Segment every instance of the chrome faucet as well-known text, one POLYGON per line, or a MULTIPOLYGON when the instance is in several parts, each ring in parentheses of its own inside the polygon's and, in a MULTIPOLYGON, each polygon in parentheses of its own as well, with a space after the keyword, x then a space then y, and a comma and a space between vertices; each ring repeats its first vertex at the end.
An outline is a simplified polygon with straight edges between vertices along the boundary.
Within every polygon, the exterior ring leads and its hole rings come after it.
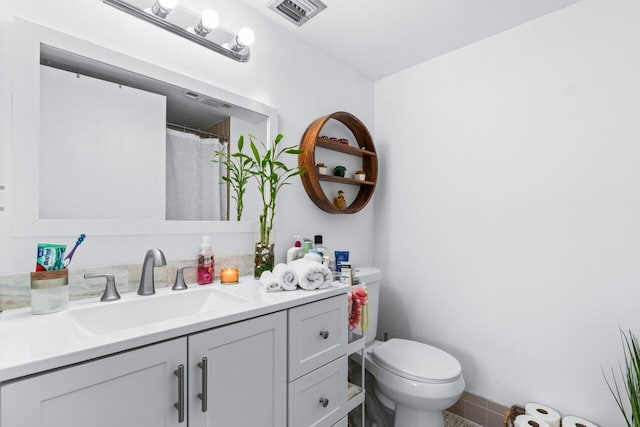
POLYGON ((162 266, 166 265, 166 260, 163 252, 159 249, 150 249, 145 253, 139 287, 137 294, 140 295, 151 295, 155 293, 154 274, 154 267, 162 266))

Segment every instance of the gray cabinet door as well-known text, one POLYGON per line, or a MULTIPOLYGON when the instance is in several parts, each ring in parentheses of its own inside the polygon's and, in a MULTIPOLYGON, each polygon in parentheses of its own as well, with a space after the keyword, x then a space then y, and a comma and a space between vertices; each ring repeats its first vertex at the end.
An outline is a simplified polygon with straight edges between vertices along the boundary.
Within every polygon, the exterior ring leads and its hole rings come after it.
POLYGON ((178 410, 173 406, 178 401, 179 387, 178 378, 174 373, 180 365, 186 366, 186 337, 161 343, 23 379, 3 384, 0 388, 0 427, 174 427, 187 425, 178 423, 178 410))
POLYGON ((190 427, 214 426, 219 427, 282 427, 287 424, 286 401, 287 390, 286 371, 287 325, 285 312, 279 312, 189 336, 189 417, 190 427), (206 365, 206 381, 202 374, 206 365), (205 395, 206 406, 202 406, 205 395))

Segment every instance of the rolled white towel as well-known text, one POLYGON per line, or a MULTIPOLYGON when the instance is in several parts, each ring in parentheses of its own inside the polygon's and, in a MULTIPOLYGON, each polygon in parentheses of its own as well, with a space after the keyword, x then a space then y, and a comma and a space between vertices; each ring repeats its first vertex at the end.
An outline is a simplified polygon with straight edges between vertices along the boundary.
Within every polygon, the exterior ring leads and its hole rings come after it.
POLYGON ((273 270, 273 274, 278 282, 284 290, 294 290, 297 288, 299 279, 297 274, 295 270, 288 267, 285 263, 280 263, 275 266, 273 270))
POLYGON ((284 290, 283 288, 274 275, 271 271, 264 271, 261 275, 259 280, 261 284, 265 291, 269 292, 280 291, 284 290))
POLYGON ((298 277, 298 283, 301 288, 308 290, 323 289, 331 285, 332 281, 332 273, 328 268, 320 263, 303 259, 299 259, 289 263, 287 266, 297 273, 298 277))

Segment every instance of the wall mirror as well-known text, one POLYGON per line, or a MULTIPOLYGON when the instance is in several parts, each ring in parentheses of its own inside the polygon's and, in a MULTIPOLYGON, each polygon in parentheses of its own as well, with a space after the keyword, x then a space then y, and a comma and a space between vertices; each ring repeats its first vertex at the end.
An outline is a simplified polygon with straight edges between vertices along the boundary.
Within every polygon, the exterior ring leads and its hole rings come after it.
POLYGON ((166 69, 22 20, 15 20, 13 135, 12 140, 12 203, 14 236, 45 236, 74 235, 80 231, 91 235, 123 235, 253 231, 257 208, 254 213, 249 202, 243 218, 251 221, 227 221, 230 206, 226 183, 221 185, 219 165, 211 160, 216 149, 233 149, 240 135, 249 133, 270 142, 277 131, 277 111, 272 107, 166 69))

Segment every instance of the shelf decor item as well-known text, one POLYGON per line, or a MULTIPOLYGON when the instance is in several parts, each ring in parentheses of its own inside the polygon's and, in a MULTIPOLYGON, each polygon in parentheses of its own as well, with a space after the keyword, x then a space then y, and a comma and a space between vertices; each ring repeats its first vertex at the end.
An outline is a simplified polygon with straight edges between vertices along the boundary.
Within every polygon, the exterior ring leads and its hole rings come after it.
POLYGON ((346 169, 347 168, 341 165, 337 165, 339 166, 334 167, 334 176, 338 176, 343 177, 345 176, 346 169))
POLYGON ((327 167, 325 163, 320 162, 316 164, 318 174, 322 175, 326 175, 327 169, 327 167))
POLYGON ((309 197, 319 208, 328 213, 337 214, 354 214, 363 209, 371 199, 375 190, 378 173, 378 164, 375 146, 371 135, 364 124, 355 116, 347 112, 335 112, 313 121, 307 128, 300 142, 300 148, 304 152, 298 156, 298 165, 306 169, 307 173, 301 176, 302 183, 309 197), (339 156, 346 156, 351 158, 350 163, 344 163, 351 165, 353 158, 359 158, 362 165, 353 167, 365 172, 366 180, 362 180, 329 174, 320 174, 316 165, 316 147, 335 152, 339 156), (347 202, 342 199, 336 204, 333 191, 326 193, 323 187, 322 182, 337 183, 341 186, 356 187, 356 191, 349 190, 349 194, 354 194, 354 199, 343 207, 337 207, 347 202), (341 128, 340 133, 345 135, 349 138, 329 138, 323 135, 323 128, 328 124, 327 129, 341 128))
POLYGON ((335 197, 333 202, 334 206, 338 209, 345 209, 347 206, 347 201, 342 190, 339 190, 336 197, 335 197))
POLYGON ((246 156, 251 176, 256 179, 262 202, 262 211, 259 218, 259 238, 255 246, 255 262, 254 275, 257 279, 265 271, 271 271, 274 266, 274 246, 272 234, 276 212, 276 201, 278 193, 282 188, 293 177, 304 174, 307 170, 303 167, 299 166, 291 168, 284 163, 284 155, 302 155, 303 150, 297 149, 295 145, 282 148, 280 144, 283 138, 283 134, 278 134, 273 143, 268 146, 263 142, 258 140, 253 136, 249 134, 251 155, 246 156))
POLYGON ((354 177, 356 180, 363 181, 365 180, 366 174, 364 171, 360 170, 359 170, 354 173, 354 177))

